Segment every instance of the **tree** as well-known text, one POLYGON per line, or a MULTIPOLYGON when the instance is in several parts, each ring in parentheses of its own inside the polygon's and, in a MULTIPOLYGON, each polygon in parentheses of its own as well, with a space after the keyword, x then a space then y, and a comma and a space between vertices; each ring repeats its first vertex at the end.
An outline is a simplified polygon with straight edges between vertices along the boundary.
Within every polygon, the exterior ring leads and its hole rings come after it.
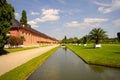
POLYGON ((120 43, 120 32, 117 33, 118 40, 120 43))
MULTIPOLYGON (((95 40, 95 47, 97 47, 97 45, 100 45, 100 39, 101 40, 107 37, 106 33, 107 32, 100 28, 95 28, 91 30, 89 34, 90 34, 91 39, 95 40)), ((100 47, 102 46, 98 46, 100 47)))
POLYGON ((62 43, 66 43, 65 44, 67 43, 67 38, 66 35, 62 41, 62 43))
POLYGON ((87 35, 83 37, 83 44, 86 45, 87 43, 88 38, 87 35))
POLYGON ((21 17, 20 22, 26 26, 28 26, 27 21, 26 11, 24 9, 22 12, 22 16, 21 17))
POLYGON ((86 35, 82 37, 81 40, 85 47, 86 45, 87 47, 87 42, 89 41, 89 37, 90 36, 86 35))
POLYGON ((73 39, 73 43, 77 43, 78 39, 79 38, 75 37, 73 39))
POLYGON ((23 41, 21 37, 10 36, 8 40, 8 44, 12 45, 10 46, 16 46, 24 44, 23 43, 23 41))
POLYGON ((7 35, 6 35, 9 31, 11 27, 12 23, 11 24, 11 19, 15 18, 14 17, 14 9, 11 4, 10 4, 5 0, 0 0, 0 49, 3 49, 5 44, 6 44, 7 40, 7 35))

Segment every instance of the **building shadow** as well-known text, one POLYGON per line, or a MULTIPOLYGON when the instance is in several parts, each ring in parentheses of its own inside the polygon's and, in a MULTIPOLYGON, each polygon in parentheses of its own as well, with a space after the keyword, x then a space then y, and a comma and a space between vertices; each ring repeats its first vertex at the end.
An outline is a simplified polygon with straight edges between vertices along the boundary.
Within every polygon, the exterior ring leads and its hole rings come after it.
POLYGON ((0 49, 0 56, 4 55, 8 53, 9 53, 9 52, 3 49, 0 49))

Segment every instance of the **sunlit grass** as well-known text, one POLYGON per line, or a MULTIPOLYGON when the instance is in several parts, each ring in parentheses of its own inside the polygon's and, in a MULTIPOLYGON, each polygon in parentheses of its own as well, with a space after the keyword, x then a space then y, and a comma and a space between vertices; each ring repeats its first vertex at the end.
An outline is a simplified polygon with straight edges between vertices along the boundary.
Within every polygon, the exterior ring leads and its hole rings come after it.
POLYGON ((14 48, 4 49, 0 49, 0 55, 2 55, 14 52, 26 50, 37 48, 39 47, 26 47, 24 48, 14 48))
POLYGON ((84 60, 86 63, 93 64, 101 65, 113 67, 120 67, 120 44, 103 44, 101 48, 93 48, 93 45, 89 44, 91 45, 89 45, 85 47, 81 46, 69 45, 66 46, 69 48, 84 60))
POLYGON ((39 47, 27 47, 23 48, 15 48, 7 49, 3 49, 10 53, 13 52, 15 52, 25 50, 37 48, 39 47))

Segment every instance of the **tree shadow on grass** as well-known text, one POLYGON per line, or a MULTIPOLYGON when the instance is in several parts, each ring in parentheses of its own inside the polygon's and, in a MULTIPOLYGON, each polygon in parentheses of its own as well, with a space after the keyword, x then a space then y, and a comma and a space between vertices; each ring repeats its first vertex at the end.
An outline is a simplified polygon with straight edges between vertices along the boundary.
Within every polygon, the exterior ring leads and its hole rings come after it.
POLYGON ((116 54, 120 54, 120 52, 113 52, 116 54))
POLYGON ((84 47, 84 49, 96 49, 93 47, 84 47))
POLYGON ((3 49, 0 49, 0 56, 4 55, 8 53, 9 53, 9 52, 3 49))

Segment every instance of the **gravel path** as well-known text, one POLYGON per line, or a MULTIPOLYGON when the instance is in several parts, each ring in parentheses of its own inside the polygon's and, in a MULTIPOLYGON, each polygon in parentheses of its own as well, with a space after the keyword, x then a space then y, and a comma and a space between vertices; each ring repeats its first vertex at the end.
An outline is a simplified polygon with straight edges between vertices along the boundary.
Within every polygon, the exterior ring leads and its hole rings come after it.
POLYGON ((33 58, 38 56, 50 50, 51 49, 56 47, 57 46, 59 45, 54 45, 52 46, 42 47, 34 49, 22 51, 12 53, 5 55, 0 56, 0 75, 1 75, 17 67, 18 66, 19 66, 25 63, 33 58))

